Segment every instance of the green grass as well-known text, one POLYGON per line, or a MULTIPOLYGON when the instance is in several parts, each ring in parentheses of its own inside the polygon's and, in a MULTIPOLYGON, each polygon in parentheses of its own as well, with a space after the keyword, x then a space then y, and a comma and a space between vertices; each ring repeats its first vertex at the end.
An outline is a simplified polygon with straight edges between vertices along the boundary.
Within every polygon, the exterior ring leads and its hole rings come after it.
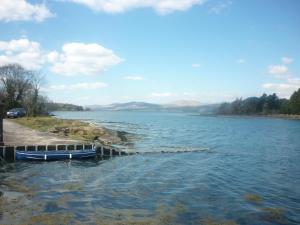
POLYGON ((75 120, 60 119, 52 117, 43 117, 25 117, 14 120, 19 124, 32 129, 45 132, 55 133, 55 134, 73 139, 87 141, 92 141, 96 138, 103 135, 105 132, 103 129, 95 127, 87 123, 75 120))

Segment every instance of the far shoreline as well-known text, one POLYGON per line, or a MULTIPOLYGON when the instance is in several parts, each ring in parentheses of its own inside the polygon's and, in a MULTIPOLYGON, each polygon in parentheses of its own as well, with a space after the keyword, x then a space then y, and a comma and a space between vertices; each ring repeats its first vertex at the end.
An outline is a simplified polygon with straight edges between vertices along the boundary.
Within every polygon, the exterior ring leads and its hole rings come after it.
POLYGON ((300 120, 300 115, 296 115, 280 114, 269 114, 265 115, 253 114, 217 114, 192 114, 195 116, 203 116, 214 117, 218 117, 239 118, 272 118, 277 119, 294 120, 300 120))
MULTIPOLYGON (((293 120, 300 120, 300 115, 294 114, 220 114, 216 113, 206 114, 199 114, 190 112, 189 114, 195 116, 217 117, 219 116, 226 117, 243 117, 270 118, 280 119, 293 120)), ((124 110, 125 112, 157 112, 155 111, 142 111, 136 110, 138 111, 128 110, 124 110)), ((92 110, 88 111, 71 111, 74 112, 93 112, 102 111, 100 110, 92 110)), ((169 111, 158 111, 161 112, 173 113, 175 112, 173 111, 167 112, 169 111)), ((186 113, 187 112, 182 112, 179 111, 174 113, 186 113)), ((57 115, 50 115, 56 118, 59 118, 55 116, 57 115)), ((56 111, 59 112, 68 112, 66 111, 56 111)), ((119 111, 123 111, 123 110, 119 110, 119 111)), ((117 111, 112 111, 115 112, 117 111)))

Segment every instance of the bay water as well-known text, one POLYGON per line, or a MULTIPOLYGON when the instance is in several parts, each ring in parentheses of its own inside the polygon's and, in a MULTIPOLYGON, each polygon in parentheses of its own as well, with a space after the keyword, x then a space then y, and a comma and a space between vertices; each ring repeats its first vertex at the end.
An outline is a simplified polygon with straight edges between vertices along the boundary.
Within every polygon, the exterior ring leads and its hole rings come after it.
POLYGON ((56 117, 86 121, 115 130, 127 132, 133 137, 130 144, 119 147, 125 150, 142 153, 134 155, 103 160, 12 163, 2 167, 0 173, 0 189, 3 193, 0 204, 0 224, 44 224, 40 221, 56 222, 60 224, 262 224, 300 224, 300 121, 258 117, 201 116, 183 113, 112 111, 91 111, 89 112, 55 112, 56 117))

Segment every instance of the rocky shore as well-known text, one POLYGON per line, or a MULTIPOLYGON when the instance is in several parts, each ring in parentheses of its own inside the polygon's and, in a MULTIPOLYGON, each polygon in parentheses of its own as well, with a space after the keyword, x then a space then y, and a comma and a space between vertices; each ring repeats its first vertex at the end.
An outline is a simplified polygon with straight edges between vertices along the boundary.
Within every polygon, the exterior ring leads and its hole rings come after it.
POLYGON ((260 114, 227 114, 212 114, 210 115, 193 115, 196 116, 214 116, 231 117, 246 117, 244 118, 251 117, 257 117, 274 118, 284 119, 295 120, 300 120, 300 115, 281 114, 264 114, 266 115, 260 114))
POLYGON ((65 144, 79 144, 81 141, 65 137, 61 137, 50 133, 51 132, 45 132, 34 130, 16 123, 15 120, 8 119, 4 119, 4 141, 5 145, 11 146, 26 145, 42 145, 65 144))
POLYGON ((267 117, 277 118, 288 119, 296 120, 300 120, 300 115, 296 115, 280 114, 269 114, 271 115, 267 115, 267 117))
POLYGON ((67 144, 90 143, 95 141, 104 145, 120 145, 128 143, 128 133, 121 131, 116 131, 101 127, 88 123, 75 120, 58 119, 53 117, 36 117, 32 118, 6 119, 4 121, 4 141, 6 145, 38 145, 67 144))

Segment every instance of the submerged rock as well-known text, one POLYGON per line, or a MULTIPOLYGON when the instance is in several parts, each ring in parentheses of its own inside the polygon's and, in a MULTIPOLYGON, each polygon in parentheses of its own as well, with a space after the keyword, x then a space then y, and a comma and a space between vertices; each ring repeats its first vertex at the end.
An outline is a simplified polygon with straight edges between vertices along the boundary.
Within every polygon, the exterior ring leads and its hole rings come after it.
POLYGON ((121 140, 123 142, 127 142, 128 140, 129 139, 125 136, 128 135, 128 132, 122 131, 117 131, 117 135, 121 140))

